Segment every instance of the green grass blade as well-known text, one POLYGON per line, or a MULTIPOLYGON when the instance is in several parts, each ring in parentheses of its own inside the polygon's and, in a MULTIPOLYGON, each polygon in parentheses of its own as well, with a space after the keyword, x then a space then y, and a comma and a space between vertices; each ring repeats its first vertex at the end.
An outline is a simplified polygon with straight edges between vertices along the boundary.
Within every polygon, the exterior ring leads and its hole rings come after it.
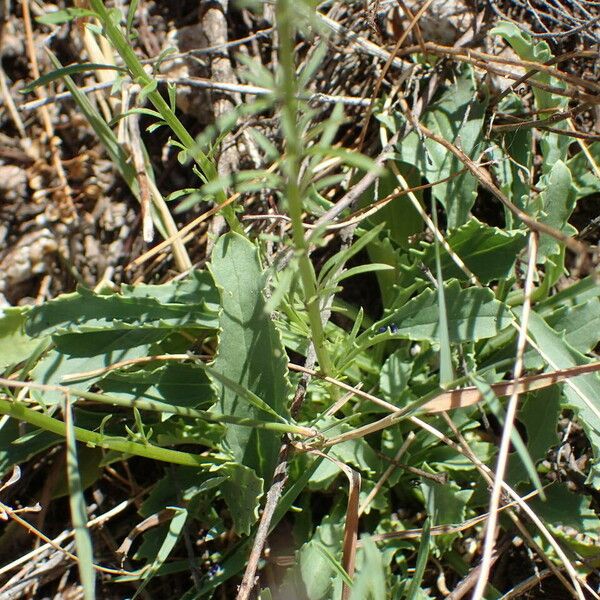
POLYGON ((414 575, 406 594, 406 600, 415 600, 422 581, 427 563, 429 554, 431 520, 429 516, 423 524, 421 541, 418 552, 414 575))
POLYGON ((333 555, 322 543, 318 542, 314 542, 316 548, 325 558, 332 568, 332 570, 338 574, 341 577, 345 584, 352 588, 352 580, 342 565, 333 555))
POLYGON ((78 559, 78 568, 85 600, 95 600, 95 573, 93 563, 93 551, 90 533, 87 527, 87 513, 78 464, 76 441, 71 403, 67 395, 64 404, 65 427, 66 433, 66 458, 69 489, 69 501, 78 559))
MULTIPOLYGON (((439 333, 440 355, 440 385, 443 387, 454 379, 451 355, 451 350, 447 314, 446 301, 444 291, 444 283, 441 265, 440 248, 440 243, 436 234, 434 240, 435 257, 437 290, 439 310, 439 333)), ((432 217, 435 228, 438 229, 437 209, 435 197, 432 194, 432 217)))
POLYGON ((138 588, 132 599, 133 600, 139 596, 171 554, 179 538, 187 520, 188 512, 185 508, 177 507, 168 507, 175 511, 166 535, 149 569, 144 572, 142 584, 138 588))
MULTIPOLYGON (((531 481, 539 492, 542 499, 546 499, 542 484, 533 461, 522 438, 517 429, 513 426, 511 433, 511 441, 531 481)), ((504 415, 499 412, 496 408, 496 397, 491 387, 484 381, 476 377, 471 377, 473 384, 477 386, 488 406, 498 419, 501 425, 504 426, 504 415)))
POLYGON ((20 90, 20 93, 25 94, 32 92, 36 88, 42 86, 59 79, 63 79, 74 74, 99 70, 111 70, 126 73, 126 69, 114 65, 94 63, 81 63, 58 68, 52 72, 44 74, 20 90))
MULTIPOLYGON (((207 180, 213 180, 217 175, 216 167, 213 162, 197 148, 194 139, 156 88, 157 80, 147 73, 119 26, 112 17, 102 0, 90 0, 90 4, 96 13, 103 27, 103 33, 122 58, 134 81, 140 84, 142 88, 147 90, 147 98, 152 104, 192 158, 200 168, 207 180)), ((228 206, 223 209, 223 214, 231 229, 240 233, 244 231, 236 216, 233 206, 228 206)), ((220 205, 226 198, 225 190, 221 189, 215 198, 220 205)))

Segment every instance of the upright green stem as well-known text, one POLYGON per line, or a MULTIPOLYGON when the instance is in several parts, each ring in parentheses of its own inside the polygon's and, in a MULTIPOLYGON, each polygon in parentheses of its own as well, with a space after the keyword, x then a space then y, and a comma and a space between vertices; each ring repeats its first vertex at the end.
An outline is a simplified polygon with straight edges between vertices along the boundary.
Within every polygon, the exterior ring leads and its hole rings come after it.
POLYGON ((299 268, 314 346, 321 371, 325 374, 331 374, 332 364, 325 346, 325 336, 321 318, 315 273, 309 256, 302 223, 302 209, 303 201, 299 180, 302 143, 297 121, 298 111, 298 95, 294 56, 295 30, 293 19, 294 12, 293 8, 294 0, 278 0, 276 7, 276 15, 279 43, 279 61, 281 69, 280 94, 282 105, 282 124, 286 145, 286 154, 283 166, 286 176, 286 192, 292 227, 293 242, 297 253, 299 268))
MULTIPOLYGON (((156 85, 156 81, 147 73, 119 27, 112 18, 104 4, 103 0, 90 0, 90 4, 101 22, 106 36, 121 57, 131 74, 133 79, 143 87, 156 85)), ((216 179, 217 173, 214 165, 207 156, 196 147, 195 141, 156 88, 146 95, 177 138, 190 154, 208 180, 216 179)), ((242 229, 232 206, 228 206, 223 209, 223 215, 231 229, 240 233, 242 229)), ((217 203, 222 204, 226 198, 225 191, 221 190, 217 195, 217 203)))

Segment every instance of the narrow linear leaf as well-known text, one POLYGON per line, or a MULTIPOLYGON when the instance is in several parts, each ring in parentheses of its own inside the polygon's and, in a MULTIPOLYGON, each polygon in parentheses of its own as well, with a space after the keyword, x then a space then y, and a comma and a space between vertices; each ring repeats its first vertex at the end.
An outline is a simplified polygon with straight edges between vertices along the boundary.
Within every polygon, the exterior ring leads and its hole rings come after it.
POLYGON ((47 84, 53 81, 82 72, 88 72, 98 70, 111 70, 123 73, 128 73, 125 68, 109 64, 87 63, 82 63, 59 68, 49 73, 43 75, 26 86, 21 89, 21 93, 26 94, 31 92, 36 88, 47 84))
POLYGON ((95 600, 95 574, 93 562, 93 552, 91 538, 87 525, 87 511, 79 469, 72 409, 70 400, 67 396, 64 402, 67 466, 67 471, 69 487, 69 501, 77 551, 79 576, 83 587, 85 600, 95 600))
POLYGON ((341 564, 333 555, 323 544, 319 542, 315 542, 315 547, 323 556, 329 564, 333 572, 337 573, 342 579, 347 586, 352 587, 353 584, 351 579, 341 564))
POLYGON ((94 17, 95 13, 88 9, 73 7, 71 8, 49 12, 36 18, 36 21, 42 24, 51 25, 56 25, 68 22, 76 18, 83 17, 94 17))
MULTIPOLYGON (((454 379, 452 363, 447 308, 444 287, 444 281, 441 263, 440 252, 440 244, 437 235, 434 239, 434 244, 437 290, 437 295, 439 311, 439 319, 438 323, 439 329, 440 361, 440 385, 444 386, 454 379)), ((432 209, 433 221, 436 229, 438 229, 437 209, 434 195, 432 198, 432 209)))
POLYGON ((420 542, 414 574, 409 587, 406 593, 406 600, 416 600, 423 578, 429 555, 429 550, 431 522, 430 516, 428 517, 423 524, 421 541, 420 542))
MULTIPOLYGON (((529 477, 529 481, 533 483, 543 499, 545 499, 545 493, 535 465, 519 432, 512 423, 510 434, 511 442, 517 453, 526 472, 529 477)), ((473 378, 476 386, 478 388, 502 427, 505 427, 504 412, 496 402, 497 399, 490 385, 478 378, 473 378)))

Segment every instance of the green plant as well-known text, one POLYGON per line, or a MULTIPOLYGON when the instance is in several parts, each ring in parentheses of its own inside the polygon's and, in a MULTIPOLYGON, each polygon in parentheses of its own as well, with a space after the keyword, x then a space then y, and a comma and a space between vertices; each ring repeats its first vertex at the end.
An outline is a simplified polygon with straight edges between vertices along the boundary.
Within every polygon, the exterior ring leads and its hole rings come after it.
MULTIPOLYGON (((534 508, 548 529, 520 524, 551 562, 565 562, 553 537, 558 537, 581 573, 588 568, 581 559, 597 555, 598 525, 586 500, 557 483, 542 490, 539 473, 548 448, 558 443, 556 428, 560 414, 570 410, 583 428, 594 455, 585 484, 599 490, 600 413, 596 405, 600 384, 591 355, 600 338, 599 288, 591 275, 557 294, 554 285, 566 270, 563 238, 575 233, 568 220, 579 198, 600 186, 588 176, 582 151, 570 156, 567 137, 553 131, 539 134, 543 168, 535 170, 529 130, 485 137, 488 97, 471 65, 458 66, 454 84, 440 92, 413 130, 397 144, 383 171, 374 159, 333 146, 343 115, 338 107, 326 115, 308 106, 304 89, 323 55, 320 48, 298 74, 293 51, 296 33, 320 30, 319 18, 310 2, 277 1, 279 71, 250 70, 247 77, 272 91, 269 100, 247 108, 247 112, 277 111, 286 143, 281 156, 265 138, 260 143, 273 169, 238 176, 246 193, 269 184, 291 222, 291 234, 278 240, 282 256, 266 269, 266 239, 246 237, 231 206, 224 208, 231 231, 218 239, 208 268, 171 283, 89 291, 83 288, 32 308, 7 309, 0 321, 3 378, 0 412, 12 418, 2 422, 2 472, 67 439, 73 522, 86 597, 93 598, 92 555, 84 521, 82 481, 97 478, 97 465, 79 462, 76 440, 96 450, 102 466, 131 454, 175 465, 153 484, 139 512, 144 519, 169 507, 168 523, 147 532, 135 557, 143 566, 115 580, 141 582, 138 594, 153 578, 189 571, 189 561, 170 557, 191 523, 209 532, 210 563, 184 598, 202 597, 240 577, 254 541, 286 519, 299 546, 287 548, 298 559, 281 580, 281 590, 263 590, 261 596, 324 598, 428 598, 428 559, 435 559, 458 578, 470 570, 457 544, 486 508, 497 443, 483 436, 481 422, 491 415, 503 424, 505 410, 498 398, 512 391, 498 386, 514 363, 518 328, 524 326, 531 341, 522 358, 527 371, 559 371, 565 387, 549 386, 555 379, 521 379, 523 399, 518 415, 525 435, 512 432, 516 453, 505 476, 510 493, 546 495, 534 508), (502 194, 533 219, 547 225, 528 264, 535 270, 536 288, 529 296, 520 287, 528 237, 538 237, 507 208, 502 229, 478 221, 471 213, 482 184, 464 162, 424 131, 453 142, 473 164, 488 153, 502 194), (389 194, 406 194, 358 221, 346 210, 350 234, 317 270, 310 252, 327 244, 325 224, 306 234, 305 221, 321 217, 333 206, 320 192, 352 174, 357 180, 370 174, 382 179, 365 190, 359 204, 370 208, 389 194), (382 315, 344 299, 343 290, 371 271, 377 276, 382 315), (337 178, 321 178, 316 168, 324 158, 336 159, 337 178), (585 527, 589 542, 573 542, 564 532, 564 526, 585 527), (431 186, 431 208, 424 194, 406 189, 424 178, 431 186), (308 357, 302 378, 288 361, 291 354, 308 357), (272 510, 259 529, 259 510, 268 490, 272 510), (310 507, 315 497, 328 506, 324 516, 310 507), (437 223, 436 201, 444 208, 446 228, 437 223), (521 176, 523 170, 539 192, 533 195, 521 176), (426 215, 432 241, 427 241, 421 214, 426 215), (281 490, 274 471, 289 483, 281 490), (523 319, 523 307, 532 305, 530 317, 523 319), (357 550, 358 518, 363 536, 357 550), (228 546, 218 536, 230 532, 228 546), (588 364, 589 372, 570 370, 588 364)), ((220 123, 200 141, 191 139, 129 46, 118 11, 107 11, 101 0, 92 0, 90 12, 123 60, 127 72, 156 110, 137 107, 171 129, 185 155, 195 161, 206 184, 199 192, 224 204, 227 181, 217 178, 210 151, 236 122, 220 123)), ((545 43, 535 44, 509 23, 491 33, 503 36, 523 60, 544 62, 552 58, 545 43)), ((375 112, 382 137, 395 134, 411 120, 400 104, 375 112)), ((565 109, 566 98, 536 87, 536 109, 565 109)), ((501 99, 501 111, 518 117, 524 108, 515 93, 501 99)), ((542 72, 533 80, 560 90, 563 83, 542 72)), ((72 72, 59 68, 52 77, 63 77, 72 72)), ((490 585, 485 597, 501 596, 490 585)), ((598 145, 589 149, 598 160, 598 145)))

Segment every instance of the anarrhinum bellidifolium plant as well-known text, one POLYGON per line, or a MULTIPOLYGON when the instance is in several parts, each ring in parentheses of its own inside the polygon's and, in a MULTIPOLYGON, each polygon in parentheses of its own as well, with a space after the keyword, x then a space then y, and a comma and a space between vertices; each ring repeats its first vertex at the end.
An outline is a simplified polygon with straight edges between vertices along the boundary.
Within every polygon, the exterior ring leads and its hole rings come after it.
MULTIPOLYGON (((191 557, 197 577, 185 598, 209 596, 220 586, 231 586, 243 571, 254 540, 261 507, 288 435, 287 484, 270 522, 272 529, 283 521, 290 534, 285 550, 295 562, 270 590, 273 597, 432 598, 430 558, 458 581, 472 567, 461 540, 471 536, 489 502, 485 466, 492 467, 497 445, 484 426, 488 414, 503 423, 502 389, 496 385, 512 367, 523 296, 520 283, 529 231, 507 210, 503 229, 488 225, 471 216, 479 182, 443 147, 406 126, 406 116, 393 101, 374 111, 381 139, 403 132, 374 183, 338 219, 348 222, 340 246, 338 229, 306 228, 333 207, 331 191, 345 192, 377 166, 374 160, 336 145, 338 128, 344 121, 342 106, 316 108, 308 103, 311 80, 328 48, 319 14, 309 2, 277 1, 278 65, 273 72, 247 59, 245 78, 272 91, 265 99, 244 105, 193 141, 175 117, 172 87, 168 104, 148 73, 141 71, 126 38, 119 13, 94 0, 86 15, 98 17, 103 34, 123 59, 125 74, 142 85, 157 121, 170 127, 186 157, 195 159, 205 185, 186 204, 208 198, 224 203, 228 187, 248 196, 268 189, 289 224, 278 237, 245 233, 233 208, 226 214, 231 230, 216 241, 208 268, 167 284, 76 291, 32 308, 5 309, 0 324, 3 383, 0 466, 3 472, 67 440, 71 505, 85 594, 94 597, 94 551, 85 527, 84 486, 98 480, 101 467, 132 456, 171 465, 151 486, 139 510, 139 521, 169 508, 168 523, 145 532, 131 572, 121 578, 152 586, 151 578, 190 572, 190 559, 180 559, 186 530, 204 531, 199 554, 191 557), (279 147, 256 128, 252 132, 265 168, 219 179, 212 161, 224 136, 251 114, 258 123, 262 114, 277 114, 283 142, 279 147), (315 370, 297 415, 289 412, 300 379, 289 359, 298 364, 306 357, 315 370), (442 382, 447 389, 471 384, 486 401, 470 405, 463 395, 439 396, 442 382), (432 199, 443 207, 446 229, 423 219, 432 199), (346 292, 373 271, 363 305, 346 292), (381 199, 427 181, 432 191, 411 191, 384 205, 381 199), (303 62, 295 52, 299 34, 311 44, 303 62), (360 491, 348 484, 347 468, 361 475, 360 491), (360 548, 350 542, 359 529, 362 536, 360 548), (460 405, 449 419, 438 413, 460 405), (314 248, 327 258, 315 265, 314 248), (359 492, 354 514, 348 502, 359 492)), ((436 134, 453 141, 475 162, 486 152, 493 157, 492 171, 505 196, 532 216, 570 235, 568 220, 579 198, 600 191, 584 151, 568 153, 568 139, 556 131, 539 133, 542 169, 535 169, 531 129, 487 138, 488 96, 472 66, 461 65, 421 116, 421 122, 436 134)), ((590 276, 556 294, 554 286, 565 270, 565 248, 550 236, 541 236, 537 259, 539 274, 527 330, 532 342, 523 356, 526 370, 552 371, 586 365, 599 339, 599 288, 590 276)), ((515 454, 505 479, 520 494, 540 490, 541 460, 557 441, 556 422, 567 408, 581 423, 597 460, 599 378, 590 372, 562 387, 541 385, 524 395, 518 417, 523 431, 514 435, 515 454)), ((594 552, 599 525, 585 496, 571 493, 564 484, 553 484, 533 509, 576 560, 594 552), (586 540, 573 543, 564 526, 585 526, 586 540)), ((546 44, 534 44, 509 23, 489 34, 502 36, 524 60, 550 60, 546 44)), ((537 110, 564 109, 565 99, 537 87, 534 99, 537 110)), ((532 527, 531 534, 552 561, 561 561, 549 538, 532 527)), ((510 92, 501 102, 503 112, 517 115, 524 109, 520 97, 510 92)), ((120 154, 107 123, 97 127, 114 161, 120 154)), ((597 491, 600 480, 594 461, 585 484, 597 491)), ((586 149, 597 162, 600 150, 597 143, 586 149)))

